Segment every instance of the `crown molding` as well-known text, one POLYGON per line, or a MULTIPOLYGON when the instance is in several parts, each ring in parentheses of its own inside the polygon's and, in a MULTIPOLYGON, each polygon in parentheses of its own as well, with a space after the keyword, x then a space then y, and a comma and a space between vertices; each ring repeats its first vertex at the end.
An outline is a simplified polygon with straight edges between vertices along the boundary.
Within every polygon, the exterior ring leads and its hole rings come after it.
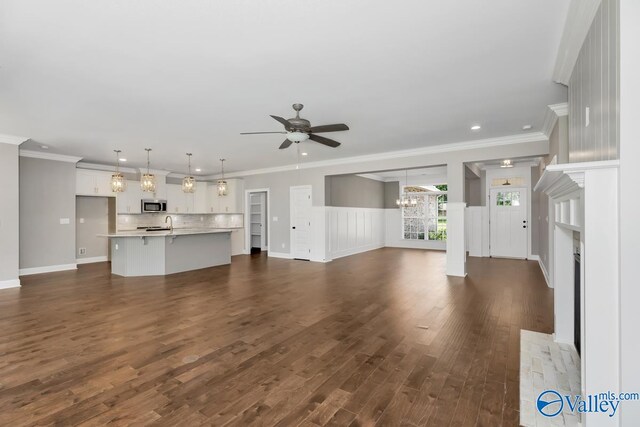
POLYGON ((19 145, 26 141, 30 139, 31 138, 25 137, 12 135, 4 134, 0 134, 0 143, 7 144, 15 145, 19 145))
POLYGON ((558 104, 548 105, 545 111, 545 115, 542 128, 542 133, 548 138, 549 138, 556 124, 559 117, 568 116, 568 103, 560 103, 558 104))
MULTIPOLYGON (((98 170, 96 171, 115 172, 115 166, 111 165, 96 164, 92 163, 82 162, 78 162, 76 166, 79 169, 98 170)), ((120 166, 119 170, 122 173, 126 173, 137 174, 138 170, 133 168, 129 168, 120 166)))
POLYGON ((557 82, 568 86, 574 68, 582 46, 592 24, 594 18, 601 3, 601 0, 571 0, 567 16, 556 59, 553 75, 553 80, 557 82))
POLYGON ((356 174, 356 176, 357 176, 368 179, 382 182, 386 182, 386 178, 372 173, 366 173, 364 174, 356 174))
MULTIPOLYGON (((170 171, 154 169, 148 169, 149 173, 159 176, 167 176, 171 173, 170 171)), ((141 175, 147 173, 147 168, 139 168, 138 171, 141 175)))
MULTIPOLYGON (((528 132, 530 133, 512 135, 500 137, 437 145, 413 149, 393 151, 374 154, 348 157, 336 159, 296 164, 291 164, 282 166, 228 173, 224 173, 226 178, 233 178, 253 175, 274 173, 294 170, 299 169, 308 169, 364 162, 379 161, 425 155, 460 151, 534 142, 548 141, 548 136, 541 132, 528 132)), ((203 179, 218 179, 220 174, 203 177, 203 179)))
POLYGON ((51 153, 27 150, 22 150, 22 148, 19 152, 19 156, 33 158, 65 162, 73 163, 77 163, 83 158, 81 157, 71 156, 51 153))

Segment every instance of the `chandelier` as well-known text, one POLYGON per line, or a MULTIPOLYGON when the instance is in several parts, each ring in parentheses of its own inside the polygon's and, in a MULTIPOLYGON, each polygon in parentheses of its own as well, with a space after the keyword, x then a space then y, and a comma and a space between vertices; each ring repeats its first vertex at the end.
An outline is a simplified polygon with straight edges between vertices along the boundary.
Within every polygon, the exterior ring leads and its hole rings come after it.
POLYGON ((221 177, 222 178, 217 181, 217 190, 218 196, 226 196, 227 194, 228 187, 227 182, 224 178, 224 161, 227 159, 220 159, 221 163, 221 177))
POLYGON ((142 174, 141 181, 141 188, 143 192, 149 192, 154 193, 156 189, 156 182, 155 175, 150 173, 150 161, 149 159, 152 149, 148 148, 144 148, 147 153, 147 173, 142 174))
MULTIPOLYGON (((400 197, 396 200, 396 204, 400 207, 406 208, 416 206, 418 202, 417 198, 413 196, 408 196, 406 192, 403 191, 403 192, 400 197)), ((405 170, 405 188, 408 187, 408 172, 409 171, 405 170)))
POLYGON ((196 180, 195 178, 191 176, 191 153, 187 153, 187 157, 189 158, 189 175, 185 176, 182 180, 182 190, 186 193, 195 193, 196 189, 196 180))
POLYGON ((113 150, 116 154, 117 160, 115 173, 111 177, 111 188, 112 192, 117 193, 124 192, 126 189, 126 182, 123 175, 119 170, 120 156, 121 150, 113 150))

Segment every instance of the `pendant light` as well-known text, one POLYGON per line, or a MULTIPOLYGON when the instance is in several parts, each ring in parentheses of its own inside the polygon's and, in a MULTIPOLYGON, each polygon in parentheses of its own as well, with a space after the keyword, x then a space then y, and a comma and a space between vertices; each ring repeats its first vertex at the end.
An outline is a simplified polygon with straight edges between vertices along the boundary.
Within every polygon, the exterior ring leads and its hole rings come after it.
POLYGON ((112 192, 117 193, 124 192, 126 189, 126 182, 122 173, 119 172, 120 156, 121 150, 114 150, 117 160, 115 173, 111 177, 111 186, 112 192))
POLYGON ((149 192, 154 193, 156 189, 156 182, 155 175, 150 173, 150 152, 153 150, 149 148, 144 148, 147 153, 147 172, 141 176, 141 188, 143 192, 149 192))
POLYGON ((196 188, 195 183, 195 179, 191 174, 191 159, 192 153, 185 153, 188 157, 188 176, 184 177, 182 181, 182 189, 184 193, 194 193, 196 188))
POLYGON ((217 190, 218 196, 226 196, 227 194, 228 187, 227 182, 224 178, 224 161, 227 159, 220 159, 221 163, 221 177, 222 178, 217 181, 217 190))
MULTIPOLYGON (((404 191, 403 192, 398 200, 396 200, 396 204, 401 207, 409 207, 416 206, 418 202, 418 200, 414 197, 408 197, 404 191)), ((405 189, 408 185, 408 172, 409 171, 405 170, 405 189)))

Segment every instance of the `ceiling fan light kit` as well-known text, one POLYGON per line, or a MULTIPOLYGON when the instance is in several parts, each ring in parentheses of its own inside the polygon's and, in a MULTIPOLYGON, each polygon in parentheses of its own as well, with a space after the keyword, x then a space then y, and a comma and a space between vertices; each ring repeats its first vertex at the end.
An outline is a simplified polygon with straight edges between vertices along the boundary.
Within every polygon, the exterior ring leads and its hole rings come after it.
POLYGON ((319 133, 342 131, 350 130, 346 124, 336 124, 317 126, 311 126, 310 121, 300 117, 300 111, 304 108, 303 104, 296 103, 292 106, 296 113, 296 117, 288 119, 273 115, 269 116, 284 126, 285 131, 263 132, 249 132, 241 133, 242 135, 255 134, 286 134, 286 138, 279 148, 284 149, 288 148, 293 143, 299 143, 308 140, 314 141, 332 148, 336 148, 342 144, 334 140, 316 134, 319 133))

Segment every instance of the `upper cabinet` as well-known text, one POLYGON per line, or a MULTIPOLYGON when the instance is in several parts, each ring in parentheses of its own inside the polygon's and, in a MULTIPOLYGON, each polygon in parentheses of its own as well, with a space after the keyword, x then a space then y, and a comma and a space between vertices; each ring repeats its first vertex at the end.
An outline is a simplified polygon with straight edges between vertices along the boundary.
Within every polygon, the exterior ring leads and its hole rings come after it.
POLYGON ((115 195, 111 190, 111 173, 109 172, 91 170, 81 169, 76 169, 76 195, 93 196, 114 197, 115 195))
POLYGON ((141 213, 141 201, 144 197, 144 194, 141 189, 139 181, 126 180, 127 186, 125 191, 117 194, 117 212, 124 214, 137 214, 141 213))
POLYGON ((209 183, 207 191, 207 213, 239 213, 243 211, 244 204, 243 201, 244 188, 243 181, 238 179, 227 179, 227 196, 219 196, 217 192, 217 186, 215 182, 209 183))

